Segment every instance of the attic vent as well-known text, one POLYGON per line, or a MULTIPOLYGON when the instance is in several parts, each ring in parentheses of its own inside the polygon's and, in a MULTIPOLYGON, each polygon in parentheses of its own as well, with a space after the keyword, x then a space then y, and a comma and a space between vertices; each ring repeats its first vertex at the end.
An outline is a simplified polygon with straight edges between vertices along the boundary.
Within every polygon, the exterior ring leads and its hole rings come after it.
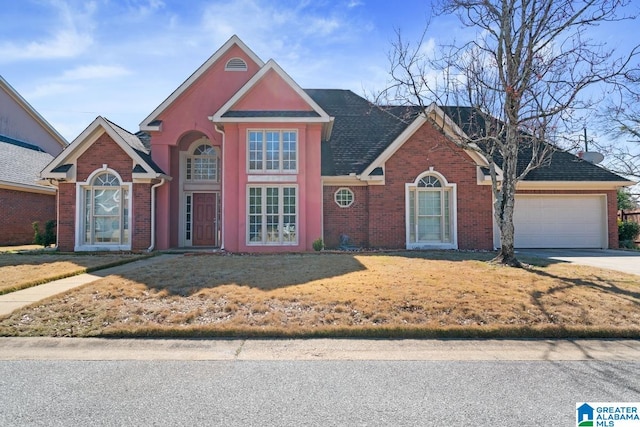
POLYGON ((232 58, 226 63, 225 67, 225 71, 247 71, 247 65, 245 61, 243 59, 235 57, 236 58, 232 58))

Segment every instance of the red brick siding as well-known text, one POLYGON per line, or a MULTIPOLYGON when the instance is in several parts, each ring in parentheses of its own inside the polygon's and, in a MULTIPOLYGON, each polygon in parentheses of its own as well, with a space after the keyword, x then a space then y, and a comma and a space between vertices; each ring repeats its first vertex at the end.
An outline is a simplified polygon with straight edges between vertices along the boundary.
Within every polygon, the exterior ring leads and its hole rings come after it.
POLYGON ((56 198, 55 194, 50 195, 5 189, 0 189, 0 245, 14 245, 29 244, 33 243, 34 233, 32 223, 38 221, 40 224, 40 230, 44 232, 46 222, 52 220, 56 220, 56 198))
POLYGON ((475 162, 462 150, 449 141, 438 129, 427 123, 412 136, 385 164, 385 186, 369 186, 369 243, 371 247, 400 248, 405 247, 406 234, 405 217, 405 184, 414 182, 419 175, 433 167, 434 171, 443 175, 450 184, 456 184, 457 198, 457 225, 458 247, 462 249, 493 249, 492 195, 490 186, 481 186, 477 184, 477 168, 475 162))
POLYGON ((151 245, 151 188, 152 184, 133 184, 132 199, 133 204, 132 209, 132 229, 130 230, 132 234, 132 250, 145 250, 151 245))
MULTIPOLYGON (((518 191, 517 194, 550 194, 548 195, 559 194, 586 195, 590 194, 599 195, 606 194, 607 200, 608 241, 609 248, 619 248, 617 220, 617 194, 616 190, 536 190, 525 190, 523 191, 518 191)), ((579 215, 578 211, 575 215, 579 215)))
POLYGON ((323 205, 324 213, 323 217, 324 225, 324 239, 325 247, 330 248, 337 248, 339 245, 339 239, 341 234, 345 234, 349 236, 352 243, 358 246, 365 247, 369 247, 368 187, 360 186, 351 187, 345 186, 325 186, 323 190, 323 205), (354 194, 354 202, 350 207, 344 208, 337 205, 334 198, 335 192, 341 188, 349 188, 354 194))
POLYGON ((58 233, 58 247, 60 251, 66 252, 70 252, 74 250, 75 242, 75 222, 76 200, 76 187, 75 183, 60 183, 58 189, 58 221, 57 225, 58 233))
POLYGON ((105 133, 92 144, 90 148, 81 155, 77 160, 77 170, 76 181, 81 182, 86 181, 90 174, 96 170, 102 168, 104 163, 109 168, 118 172, 123 182, 131 182, 132 178, 131 173, 134 165, 132 160, 111 138, 108 134, 105 133))

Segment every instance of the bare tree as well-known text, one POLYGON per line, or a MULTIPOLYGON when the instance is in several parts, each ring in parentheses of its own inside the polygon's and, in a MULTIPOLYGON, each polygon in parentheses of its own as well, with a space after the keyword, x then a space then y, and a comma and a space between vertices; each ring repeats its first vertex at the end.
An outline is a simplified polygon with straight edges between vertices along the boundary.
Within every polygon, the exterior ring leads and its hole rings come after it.
MULTIPOLYGON (((636 50, 617 58, 615 52, 589 37, 588 29, 603 22, 629 19, 618 12, 631 0, 441 0, 436 7, 436 16, 456 15, 464 26, 476 30, 476 38, 468 42, 441 45, 437 53, 429 53, 426 32, 417 44, 405 43, 399 31, 390 56, 392 84, 380 96, 387 102, 416 104, 425 109, 433 102, 443 105, 456 104, 471 108, 473 114, 465 114, 463 128, 468 131, 466 139, 454 142, 465 148, 478 151, 488 160, 492 182, 496 220, 501 232, 501 251, 493 261, 512 266, 521 266, 514 253, 514 230, 513 219, 516 184, 532 170, 547 163, 554 148, 554 137, 561 130, 571 127, 571 119, 577 110, 592 106, 595 100, 583 95, 586 89, 600 83, 612 81, 626 71, 636 54, 636 50)), ((450 114, 460 110, 448 108, 450 114)))
POLYGON ((629 75, 627 85, 622 86, 618 95, 607 104, 607 108, 600 112, 599 127, 609 139, 602 141, 595 142, 596 147, 607 155, 607 165, 612 171, 636 180, 640 180, 640 76, 629 75))

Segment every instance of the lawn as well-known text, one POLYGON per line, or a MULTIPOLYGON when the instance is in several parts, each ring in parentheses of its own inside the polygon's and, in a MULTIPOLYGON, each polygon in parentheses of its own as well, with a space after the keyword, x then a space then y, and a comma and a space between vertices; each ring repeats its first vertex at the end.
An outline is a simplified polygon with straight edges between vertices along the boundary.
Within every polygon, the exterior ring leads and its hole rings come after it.
POLYGON ((40 253, 34 252, 18 253, 0 252, 0 295, 44 283, 48 281, 83 273, 97 269, 132 261, 141 258, 141 255, 131 254, 104 254, 82 255, 50 253, 40 253))
POLYGON ((168 262, 138 269, 123 277, 111 276, 16 312, 0 321, 0 336, 96 336, 249 337, 253 336, 306 337, 334 336, 361 337, 640 337, 640 276, 563 263, 544 264, 541 260, 523 260, 537 265, 524 270, 497 266, 485 262, 494 254, 454 252, 398 252, 380 253, 249 255, 210 254, 179 256, 168 262))

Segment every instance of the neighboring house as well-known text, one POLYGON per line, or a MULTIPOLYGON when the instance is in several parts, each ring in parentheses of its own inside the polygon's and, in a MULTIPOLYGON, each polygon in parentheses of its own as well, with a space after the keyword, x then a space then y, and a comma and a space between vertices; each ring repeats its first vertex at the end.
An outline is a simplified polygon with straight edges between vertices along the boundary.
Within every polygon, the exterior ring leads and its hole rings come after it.
MULTIPOLYGON (((493 249, 500 243, 493 218, 493 198, 486 160, 476 152, 463 150, 451 142, 466 132, 464 123, 454 123, 450 108, 431 107, 423 114, 415 109, 378 107, 349 91, 326 89, 304 90, 273 61, 263 62, 235 35, 199 68, 139 125, 142 133, 132 135, 100 116, 42 171, 42 177, 58 183, 60 204, 70 208, 58 211, 59 246, 61 250, 138 250, 180 247, 218 247, 237 252, 309 251, 315 239, 322 238, 328 247, 337 247, 344 234, 357 247, 412 248, 493 249), (142 143, 150 138, 149 149, 142 143)), ((517 247, 617 247, 616 188, 633 183, 563 151, 556 152, 550 165, 535 171, 519 184, 515 214, 517 247)))
POLYGON ((28 244, 33 242, 34 233, 32 223, 38 221, 43 229, 47 221, 56 219, 56 189, 40 182, 40 171, 60 153, 67 144, 66 140, 13 88, 0 75, 0 245, 9 245, 28 244))

